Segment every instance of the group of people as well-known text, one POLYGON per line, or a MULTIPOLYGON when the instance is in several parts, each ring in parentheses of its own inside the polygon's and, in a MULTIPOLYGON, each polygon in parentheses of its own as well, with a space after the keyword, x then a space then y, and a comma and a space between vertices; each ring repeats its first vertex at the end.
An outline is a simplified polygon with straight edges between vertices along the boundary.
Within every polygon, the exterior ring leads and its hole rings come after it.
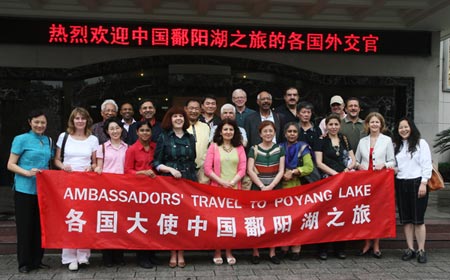
MULTIPOLYGON (((400 220, 404 227, 408 247, 402 257, 403 261, 416 258, 421 263, 426 262, 424 216, 428 199, 427 182, 431 175, 431 154, 427 143, 421 137, 414 123, 408 118, 401 119, 393 130, 393 137, 385 136, 386 126, 383 116, 376 112, 369 113, 364 121, 359 118, 360 106, 358 98, 348 98, 344 111, 344 100, 339 96, 333 96, 330 101, 331 114, 321 122, 322 128, 312 122, 313 106, 310 102, 300 102, 297 88, 287 88, 284 97, 285 103, 272 111, 272 95, 264 90, 257 95, 258 110, 254 111, 246 107, 247 96, 244 90, 238 89, 232 93, 233 104, 224 104, 220 111, 220 117, 216 116, 216 99, 209 95, 201 101, 189 98, 184 107, 173 107, 168 110, 160 123, 155 118, 156 108, 151 100, 142 101, 138 110, 142 118, 139 122, 133 119, 133 106, 127 102, 119 108, 114 100, 105 100, 101 106, 102 121, 94 124, 87 110, 79 107, 73 109, 68 119, 67 130, 59 135, 54 152, 52 138, 45 136, 47 117, 43 110, 30 111, 28 120, 31 130, 14 138, 7 169, 15 173, 14 185, 17 232, 17 254, 19 271, 24 273, 47 266, 42 263, 43 251, 41 247, 39 212, 36 189, 36 173, 49 168, 49 162, 52 158, 57 169, 68 171, 126 174, 151 177, 160 176, 172 176, 230 189, 265 191, 295 187, 343 172, 358 170, 380 170, 386 168, 396 168, 395 188, 400 220), (414 249, 414 236, 417 240, 418 250, 414 249), (123 119, 116 118, 119 112, 123 119)), ((90 249, 62 249, 62 261, 72 272, 89 263, 90 249)), ((301 244, 293 244, 289 247, 282 247, 278 255, 275 248, 269 248, 269 260, 278 265, 287 255, 291 260, 299 260, 301 244)), ((103 262, 106 267, 124 264, 123 250, 102 250, 103 262)), ((150 268, 159 263, 154 251, 136 251, 138 266, 150 268)), ((359 256, 370 254, 377 258, 382 258, 379 240, 366 240, 359 256)), ((225 260, 230 265, 236 264, 236 259, 229 248, 216 248, 212 261, 217 265, 223 264, 222 249, 225 249, 225 260)), ((183 250, 170 252, 169 267, 186 267, 183 250)), ((336 257, 346 259, 345 242, 333 242, 336 257)), ((328 258, 328 244, 319 244, 319 256, 323 261, 328 258)), ((251 263, 258 264, 261 260, 258 248, 253 248, 251 263)))

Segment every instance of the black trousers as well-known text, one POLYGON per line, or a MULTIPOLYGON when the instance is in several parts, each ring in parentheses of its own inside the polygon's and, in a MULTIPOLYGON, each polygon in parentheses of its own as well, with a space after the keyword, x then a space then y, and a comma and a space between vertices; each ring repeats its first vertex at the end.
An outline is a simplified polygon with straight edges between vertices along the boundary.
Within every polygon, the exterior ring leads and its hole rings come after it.
POLYGON ((341 242, 336 242, 322 243, 318 244, 318 249, 319 253, 325 252, 326 254, 328 251, 329 245, 331 244, 335 253, 344 252, 345 250, 346 245, 346 241, 339 241, 341 242))
POLYGON ((39 210, 37 195, 32 195, 19 192, 16 191, 14 196, 15 206, 16 231, 17 237, 17 251, 18 267, 28 266, 30 268, 35 268, 39 266, 42 260, 44 252, 41 246, 41 232, 39 210))

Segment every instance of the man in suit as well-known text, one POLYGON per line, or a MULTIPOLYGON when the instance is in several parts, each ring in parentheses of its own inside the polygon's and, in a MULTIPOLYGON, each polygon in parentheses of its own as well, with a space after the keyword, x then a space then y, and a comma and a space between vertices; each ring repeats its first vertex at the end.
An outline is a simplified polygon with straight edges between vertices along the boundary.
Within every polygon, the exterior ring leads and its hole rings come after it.
POLYGON ((244 128, 247 133, 248 142, 247 149, 252 146, 263 142, 259 134, 258 127, 262 121, 267 120, 274 122, 276 129, 276 137, 272 140, 276 143, 279 143, 283 141, 284 119, 282 115, 277 113, 273 113, 271 109, 272 101, 272 97, 270 93, 266 91, 261 91, 257 96, 257 102, 259 109, 258 111, 248 116, 245 120, 244 124, 244 128))

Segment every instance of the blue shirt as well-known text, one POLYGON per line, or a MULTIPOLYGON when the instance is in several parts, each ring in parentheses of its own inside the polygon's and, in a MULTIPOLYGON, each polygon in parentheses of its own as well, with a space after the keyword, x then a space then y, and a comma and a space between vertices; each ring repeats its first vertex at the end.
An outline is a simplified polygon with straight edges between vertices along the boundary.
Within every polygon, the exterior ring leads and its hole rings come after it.
MULTIPOLYGON (((16 136, 13 141, 11 149, 11 153, 19 156, 17 164, 20 167, 26 170, 30 170, 32 168, 45 169, 49 169, 49 161, 53 153, 50 142, 48 137, 44 135, 39 135, 30 130, 29 132, 16 136)), ((14 189, 19 192, 33 195, 37 194, 36 187, 36 176, 28 177, 17 174, 15 174, 14 183, 14 189)))
POLYGON ((244 127, 244 124, 245 118, 255 112, 257 111, 251 109, 247 107, 246 107, 242 113, 238 112, 237 108, 236 111, 236 121, 239 127, 244 127))

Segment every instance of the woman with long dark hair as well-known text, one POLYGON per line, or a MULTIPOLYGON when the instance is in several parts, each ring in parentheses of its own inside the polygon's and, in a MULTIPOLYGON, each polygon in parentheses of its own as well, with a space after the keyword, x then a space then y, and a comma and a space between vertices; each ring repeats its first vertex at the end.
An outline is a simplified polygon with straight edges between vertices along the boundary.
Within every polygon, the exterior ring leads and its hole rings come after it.
MULTIPOLYGON (((235 189, 242 189, 241 184, 241 179, 246 175, 246 166, 247 162, 246 157, 245 150, 242 144, 242 137, 239 128, 234 120, 224 119, 217 127, 214 134, 213 142, 208 149, 204 165, 205 175, 211 179, 210 185, 221 187, 235 189)), ((220 249, 216 249, 214 254, 213 261, 216 265, 221 265, 223 262, 220 249)), ((231 249, 226 249, 226 259, 228 264, 232 265, 236 264, 236 259, 232 254, 231 249)))
MULTIPOLYGON (((352 149, 346 136, 340 133, 341 119, 339 115, 333 113, 325 118, 326 134, 325 136, 320 138, 315 151, 317 166, 325 176, 332 176, 342 172, 348 172, 354 168, 356 160, 352 149)), ((345 250, 346 242, 343 241, 331 243, 334 249, 335 256, 342 260, 346 258, 345 250)), ((319 249, 319 258, 325 261, 328 257, 328 247, 329 243, 321 243, 318 245, 319 249)))
POLYGON ((424 221, 424 217, 427 206, 428 200, 427 182, 431 178, 432 168, 431 154, 430 149, 426 141, 422 139, 419 131, 413 121, 405 117, 398 122, 394 131, 395 154, 397 162, 397 171, 395 183, 396 197, 397 204, 400 222, 404 227, 404 232, 408 248, 403 253, 402 260, 406 261, 417 257, 418 263, 426 263, 427 259, 425 251, 426 230, 424 221), (416 238, 418 250, 414 250, 414 237, 416 238))

